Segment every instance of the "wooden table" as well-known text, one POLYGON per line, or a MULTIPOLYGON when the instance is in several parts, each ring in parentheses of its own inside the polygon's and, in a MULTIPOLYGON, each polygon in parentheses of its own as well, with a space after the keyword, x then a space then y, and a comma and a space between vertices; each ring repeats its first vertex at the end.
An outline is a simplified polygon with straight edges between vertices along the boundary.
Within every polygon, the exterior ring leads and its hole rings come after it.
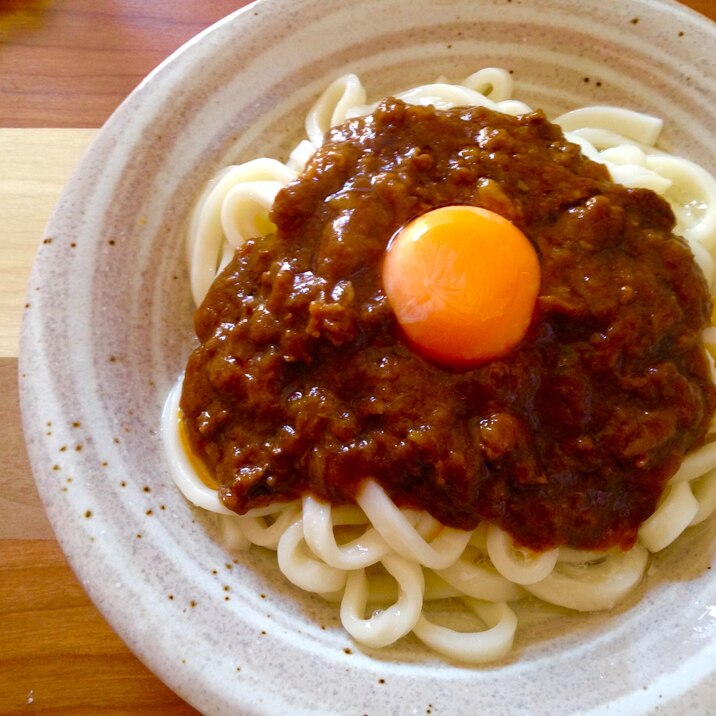
MULTIPOLYGON (((17 393, 18 338, 26 282, 38 241, 61 188, 92 137, 124 97, 156 65, 191 36, 247 2, 242 0, 0 0, 0 303, 0 650, 0 713, 122 713, 187 714, 196 712, 171 692, 132 655, 87 598, 62 555, 36 493, 24 447, 17 393)), ((689 0, 685 3, 716 21, 716 0, 689 0)))
POLYGON ((186 714, 197 713, 168 689, 135 658, 92 605, 64 559, 36 493, 24 447, 17 393, 18 340, 26 282, 40 236, 61 188, 99 127, 146 74, 189 38, 227 14, 246 4, 245 0, 0 0, 0 297, 0 714, 48 713, 75 714, 118 713, 186 714))

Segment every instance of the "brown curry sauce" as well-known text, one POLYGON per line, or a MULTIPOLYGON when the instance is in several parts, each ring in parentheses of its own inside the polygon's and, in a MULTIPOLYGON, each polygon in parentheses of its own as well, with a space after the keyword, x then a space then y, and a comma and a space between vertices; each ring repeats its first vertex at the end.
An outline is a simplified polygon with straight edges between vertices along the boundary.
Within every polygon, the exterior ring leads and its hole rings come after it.
POLYGON ((278 193, 272 213, 277 232, 246 243, 215 282, 195 316, 200 345, 188 360, 181 404, 190 445, 216 475, 223 503, 237 512, 310 493, 336 504, 351 502, 366 476, 378 481, 398 505, 424 509, 445 524, 469 530, 485 519, 510 532, 519 543, 539 550, 562 544, 588 549, 631 546, 641 522, 652 513, 666 483, 688 450, 702 443, 716 403, 700 333, 710 322, 711 303, 706 284, 684 240, 673 235, 674 217, 667 203, 650 191, 624 188, 611 182, 604 167, 583 157, 539 111, 516 118, 478 108, 438 111, 388 99, 369 117, 350 121, 332 130, 301 176, 278 193), (381 266, 386 244, 397 229, 428 209, 450 204, 470 204, 490 209, 513 221, 533 243, 540 258, 542 283, 531 327, 521 345, 504 357, 468 370, 450 370, 425 360, 406 344, 381 287, 381 266))

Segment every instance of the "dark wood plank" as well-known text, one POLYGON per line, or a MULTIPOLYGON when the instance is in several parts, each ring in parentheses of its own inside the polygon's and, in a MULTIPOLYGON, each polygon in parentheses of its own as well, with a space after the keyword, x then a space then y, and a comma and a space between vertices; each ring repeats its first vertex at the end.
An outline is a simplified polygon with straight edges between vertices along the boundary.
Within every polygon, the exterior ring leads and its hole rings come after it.
MULTIPOLYGON (((0 5, 0 127, 99 127, 133 88, 159 63, 192 36, 231 12, 247 4, 247 0, 180 0, 169 2, 162 0, 124 0, 120 2, 96 0, 1 0, 0 5)), ((685 4, 716 21, 716 0, 686 0, 685 4)))
POLYGON ((5 715, 34 713, 51 714, 174 714, 180 716, 198 713, 159 681, 131 653, 90 602, 68 566, 57 543, 51 540, 34 541, 0 540, 0 631, 3 647, 0 651, 0 713, 5 715))
POLYGON ((0 496, 5 499, 22 504, 34 506, 40 505, 31 477, 20 417, 17 374, 18 358, 0 358, 0 426, 2 426, 2 439, 0 443, 0 463, 3 467, 0 471, 0 496))
POLYGON ((231 12, 247 4, 247 0, 183 0, 168 2, 164 0, 124 0, 120 2, 105 0, 12 0, 0 2, 0 127, 99 127, 134 87, 159 63, 191 37, 231 12))

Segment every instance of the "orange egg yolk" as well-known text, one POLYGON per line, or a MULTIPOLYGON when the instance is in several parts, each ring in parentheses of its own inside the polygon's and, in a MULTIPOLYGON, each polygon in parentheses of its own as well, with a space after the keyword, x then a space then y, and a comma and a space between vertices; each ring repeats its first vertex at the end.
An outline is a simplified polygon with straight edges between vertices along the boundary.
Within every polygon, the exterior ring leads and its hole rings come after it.
POLYGON ((540 266, 534 247, 521 231, 504 217, 483 208, 462 205, 442 207, 428 212, 414 219, 395 234, 387 249, 383 267, 383 287, 400 326, 417 351, 428 358, 452 367, 471 367, 506 354, 521 342, 530 324, 540 284, 540 266))

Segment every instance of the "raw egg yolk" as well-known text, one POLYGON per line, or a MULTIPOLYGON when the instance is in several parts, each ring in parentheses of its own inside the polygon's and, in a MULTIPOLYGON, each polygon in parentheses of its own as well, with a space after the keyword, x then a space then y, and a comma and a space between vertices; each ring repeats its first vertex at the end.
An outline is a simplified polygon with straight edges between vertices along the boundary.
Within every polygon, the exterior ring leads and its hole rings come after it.
POLYGON ((387 248, 382 275, 384 289, 398 322, 417 351, 429 359, 452 367, 470 367, 504 355, 520 343, 530 324, 540 284, 540 267, 536 251, 524 234, 507 219, 491 211, 476 207, 460 205, 442 207, 423 214, 406 225, 395 234, 387 248))

